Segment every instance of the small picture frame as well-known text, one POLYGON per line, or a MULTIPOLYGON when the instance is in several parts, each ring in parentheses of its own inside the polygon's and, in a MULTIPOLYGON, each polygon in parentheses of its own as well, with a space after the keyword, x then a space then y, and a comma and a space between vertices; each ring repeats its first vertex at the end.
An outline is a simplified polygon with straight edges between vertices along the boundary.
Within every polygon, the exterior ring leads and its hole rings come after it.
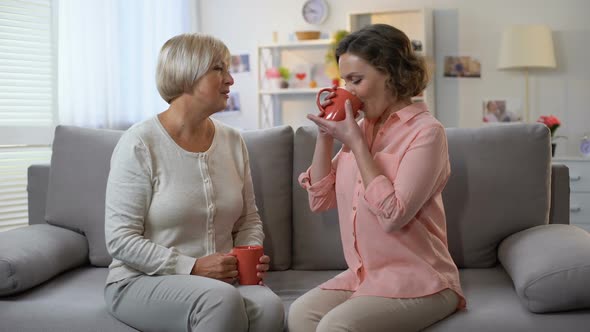
POLYGON ((470 56, 445 56, 444 65, 444 77, 476 78, 481 78, 481 62, 477 59, 470 56))
POLYGON ((290 87, 295 88, 309 88, 312 74, 312 66, 309 64, 305 64, 301 63, 303 64, 298 64, 293 67, 291 71, 292 77, 291 75, 291 80, 290 87))
POLYGON ((422 52, 423 48, 423 46, 422 41, 414 39, 415 40, 411 40, 411 44, 414 52, 422 52))
POLYGON ((501 123, 518 122, 522 120, 521 111, 521 107, 522 103, 517 99, 513 98, 509 99, 493 98, 482 100, 482 123, 501 123))
POLYGON ((249 72, 250 70, 250 65, 249 54, 242 54, 238 55, 231 55, 230 62, 230 72, 232 73, 236 73, 249 72))

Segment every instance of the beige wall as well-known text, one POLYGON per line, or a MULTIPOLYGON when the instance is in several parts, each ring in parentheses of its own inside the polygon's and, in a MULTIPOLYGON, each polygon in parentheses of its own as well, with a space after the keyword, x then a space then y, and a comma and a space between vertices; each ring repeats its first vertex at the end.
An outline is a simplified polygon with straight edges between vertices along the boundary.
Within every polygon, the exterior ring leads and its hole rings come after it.
MULTIPOLYGON (((235 88, 240 94, 243 111, 239 116, 221 118, 226 122, 245 129, 257 128, 258 119, 256 56, 258 43, 271 43, 273 31, 277 31, 280 40, 286 41, 294 30, 317 29, 327 33, 346 28, 349 12, 427 7, 433 10, 436 66, 435 84, 437 117, 448 127, 477 127, 482 125, 481 118, 482 99, 493 98, 524 98, 525 92, 524 76, 518 72, 497 71, 496 67, 501 35, 505 26, 512 24, 548 24, 553 31, 558 68, 554 70, 530 72, 530 119, 535 120, 539 115, 555 114, 564 122, 556 134, 569 136, 568 140, 559 143, 558 154, 576 155, 580 137, 586 132, 590 133, 590 107, 588 101, 590 89, 590 20, 586 17, 590 11, 590 1, 582 0, 366 0, 327 0, 330 6, 329 18, 321 26, 312 26, 305 23, 300 14, 303 0, 199 0, 200 30, 215 35, 225 41, 234 53, 250 53, 252 72, 237 76, 235 88), (446 78, 442 76, 445 55, 465 55, 477 57, 482 65, 482 79, 462 79, 446 78)), ((304 118, 305 114, 314 111, 312 106, 290 112, 291 117, 304 118)))

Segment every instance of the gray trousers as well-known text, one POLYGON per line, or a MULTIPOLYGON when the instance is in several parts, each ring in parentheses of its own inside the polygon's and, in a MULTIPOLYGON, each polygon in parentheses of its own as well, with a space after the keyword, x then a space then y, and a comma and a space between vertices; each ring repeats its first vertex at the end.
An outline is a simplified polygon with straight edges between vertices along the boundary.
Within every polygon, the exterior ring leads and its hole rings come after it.
POLYGON ((105 300, 108 311, 115 317, 130 326, 141 331, 179 331, 226 332, 230 331, 271 332, 283 331, 284 321, 284 309, 281 299, 268 288, 264 286, 234 286, 224 282, 209 278, 185 275, 171 275, 169 276, 138 276, 107 285, 105 289, 105 300))

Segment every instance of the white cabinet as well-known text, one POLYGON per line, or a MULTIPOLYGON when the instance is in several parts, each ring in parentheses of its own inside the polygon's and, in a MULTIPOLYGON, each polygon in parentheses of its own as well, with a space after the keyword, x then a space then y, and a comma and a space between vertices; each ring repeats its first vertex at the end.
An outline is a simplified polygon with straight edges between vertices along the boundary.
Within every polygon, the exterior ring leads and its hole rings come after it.
POLYGON ((564 164, 569 168, 570 186, 570 223, 590 231, 590 159, 579 157, 561 157, 559 158, 554 158, 552 162, 556 164, 564 164))
MULTIPOLYGON (((329 39, 258 45, 258 125, 262 128, 286 124, 296 127, 312 123, 306 119, 306 114, 318 112, 315 103, 316 95, 320 88, 331 86, 331 79, 325 73, 325 59, 331 42, 329 39), (273 84, 266 77, 265 73, 270 68, 277 68, 281 66, 287 67, 295 74, 308 77, 306 81, 294 77, 290 79, 290 87, 282 89, 273 84), (315 80, 318 86, 310 87, 309 79, 315 80)), ((381 12, 361 13, 349 14, 348 31, 354 31, 365 24, 378 23, 384 23, 392 25, 405 32, 418 48, 417 52, 425 57, 431 73, 433 72, 432 15, 431 11, 426 9, 414 10, 393 10, 381 12)), ((425 102, 432 114, 436 115, 434 105, 434 81, 431 74, 430 84, 420 96, 416 96, 413 100, 425 102)))

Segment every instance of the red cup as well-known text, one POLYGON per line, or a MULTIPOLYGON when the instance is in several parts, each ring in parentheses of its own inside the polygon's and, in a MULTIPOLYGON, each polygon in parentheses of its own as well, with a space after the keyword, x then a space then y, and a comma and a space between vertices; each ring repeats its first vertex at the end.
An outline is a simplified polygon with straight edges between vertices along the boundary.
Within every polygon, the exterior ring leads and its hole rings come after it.
POLYGON ((258 285, 261 279, 256 276, 258 272, 256 267, 259 263, 260 259, 263 255, 264 251, 262 246, 238 246, 233 248, 230 254, 237 258, 239 285, 258 285))
POLYGON ((340 121, 346 118, 345 110, 345 101, 350 99, 354 117, 356 118, 359 110, 363 109, 363 104, 361 100, 355 95, 343 88, 337 87, 335 88, 324 88, 319 91, 317 95, 316 102, 317 106, 323 111, 323 118, 334 121, 340 121), (322 107, 320 99, 322 92, 335 92, 335 96, 331 99, 333 103, 324 107, 322 107))

